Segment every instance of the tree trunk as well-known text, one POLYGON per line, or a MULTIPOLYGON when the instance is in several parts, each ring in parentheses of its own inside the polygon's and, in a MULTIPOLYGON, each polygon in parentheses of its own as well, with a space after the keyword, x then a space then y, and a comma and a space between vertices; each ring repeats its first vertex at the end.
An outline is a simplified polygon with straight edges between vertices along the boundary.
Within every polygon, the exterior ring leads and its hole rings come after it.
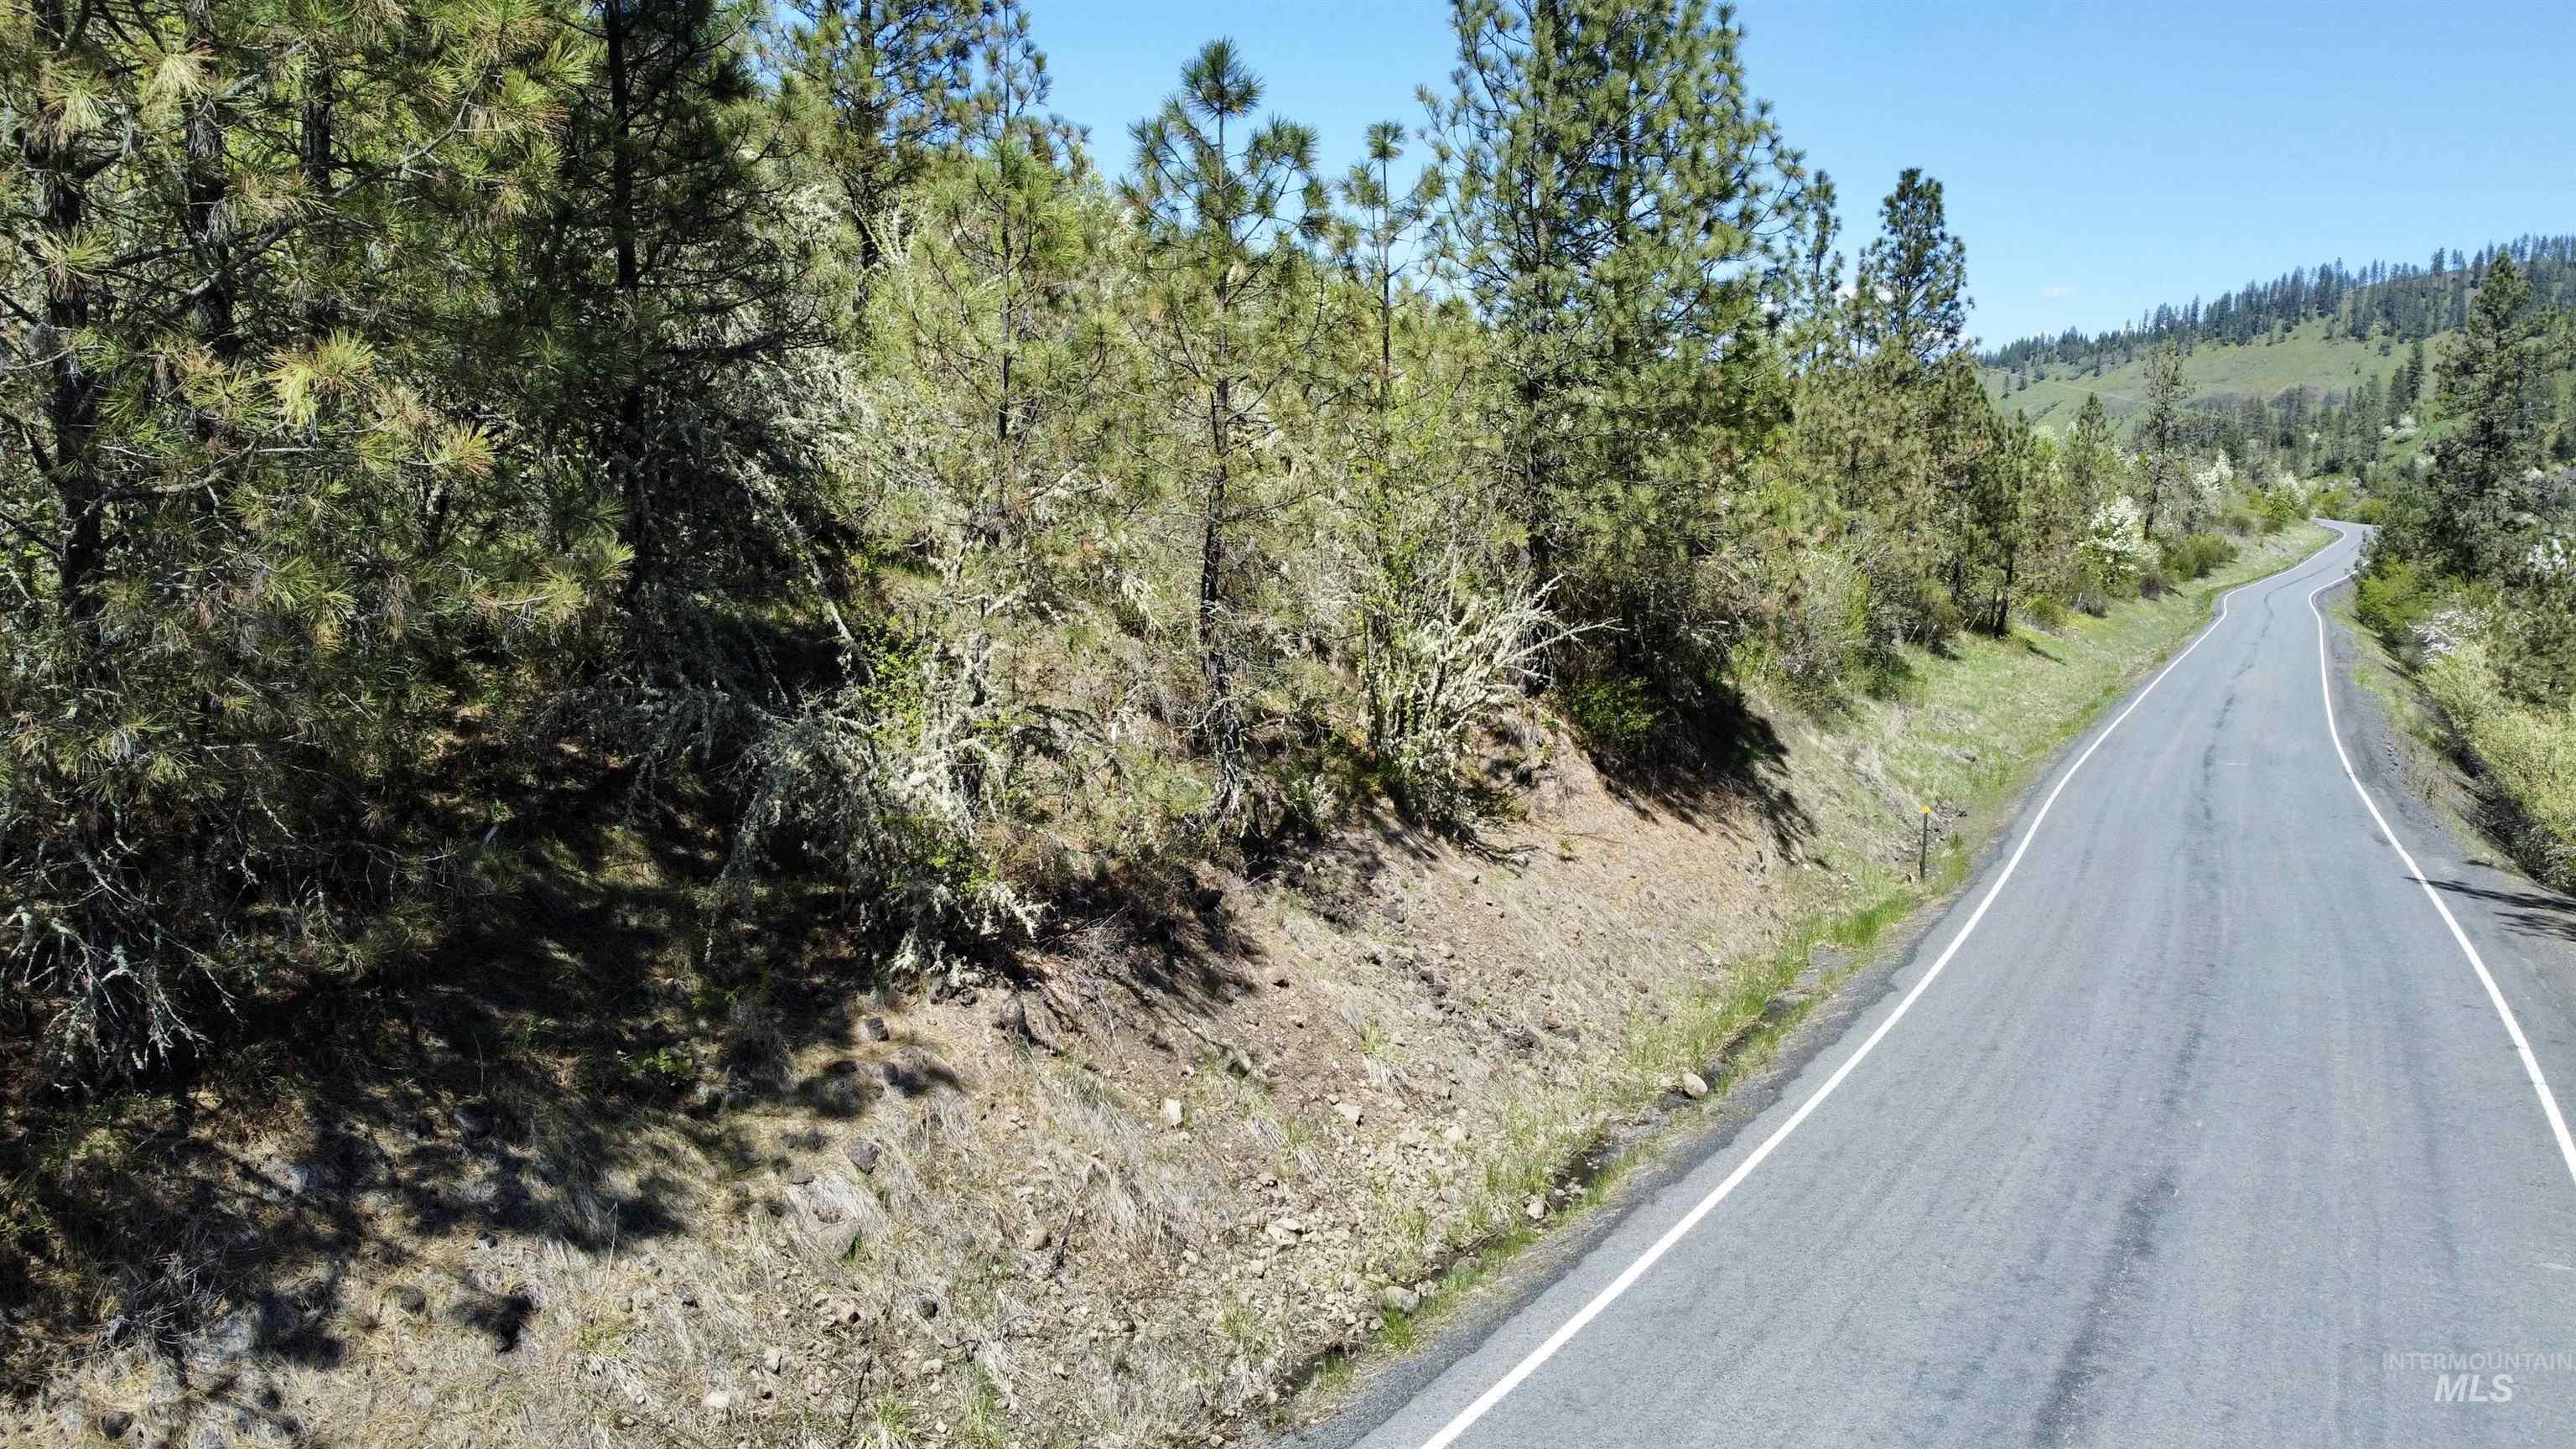
MULTIPOLYGON (((224 172, 226 137, 224 119, 214 92, 202 92, 187 104, 183 126, 183 230, 206 278, 190 309, 191 327, 219 363, 228 365, 238 360, 242 349, 235 321, 237 286, 229 260, 233 228, 229 210, 229 181, 224 172)), ((217 53, 210 0, 185 0, 183 15, 186 46, 200 56, 211 58, 217 53)), ((200 416, 198 423, 201 440, 213 442, 217 421, 200 416)))
MULTIPOLYGON (((636 237, 633 81, 625 0, 604 0, 605 55, 612 105, 611 226, 617 289, 624 300, 629 328, 638 321, 640 310, 640 270, 636 237)), ((629 370, 621 383, 617 412, 618 437, 610 450, 627 510, 627 540, 632 557, 625 592, 631 602, 656 573, 658 540, 648 447, 644 435, 643 387, 633 371, 637 361, 631 351, 622 361, 629 370)))
MULTIPOLYGON (((73 625, 88 626, 100 612, 99 584, 108 549, 107 503, 94 452, 101 386, 74 349, 91 316, 90 281, 74 273, 48 271, 45 286, 44 324, 35 351, 47 357, 50 386, 46 403, 46 432, 52 446, 48 477, 59 501, 65 531, 59 551, 59 607, 73 625)), ((48 236, 67 246, 81 230, 86 219, 86 198, 78 177, 76 144, 63 138, 58 106, 21 132, 26 163, 36 182, 41 227, 48 236)), ((47 49, 60 55, 71 39, 64 0, 37 0, 36 28, 47 49)))
POLYGON ((1205 683, 1210 701, 1206 740, 1218 764, 1218 793, 1213 813, 1230 813, 1240 789, 1243 743, 1241 724, 1232 691, 1232 660, 1223 629, 1222 594, 1226 520, 1231 479, 1231 379, 1221 375, 1215 383, 1210 414, 1211 442, 1214 460, 1205 498, 1197 625, 1205 683))

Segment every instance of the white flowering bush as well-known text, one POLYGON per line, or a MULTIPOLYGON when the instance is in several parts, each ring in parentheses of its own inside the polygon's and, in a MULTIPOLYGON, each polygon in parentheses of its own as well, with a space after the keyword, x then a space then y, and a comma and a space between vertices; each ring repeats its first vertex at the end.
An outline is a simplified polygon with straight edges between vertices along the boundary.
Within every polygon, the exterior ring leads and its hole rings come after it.
POLYGON ((2077 549, 2082 578, 2087 589, 2104 592, 2126 587, 2140 577, 2154 557, 2145 533, 2143 513, 2136 501, 2123 493, 2106 500, 2093 511, 2077 549))
POLYGON ((2454 606, 2440 609, 2414 626, 2414 632, 2418 645, 2428 660, 2457 654, 2466 645, 2478 637, 2483 631, 2483 621, 2470 609, 2454 606))
POLYGON ((2226 493, 2236 477, 2231 459, 2222 449, 2211 463, 2193 473, 2183 502, 2184 516, 2181 521, 2185 531, 2197 531, 2220 511, 2226 493))

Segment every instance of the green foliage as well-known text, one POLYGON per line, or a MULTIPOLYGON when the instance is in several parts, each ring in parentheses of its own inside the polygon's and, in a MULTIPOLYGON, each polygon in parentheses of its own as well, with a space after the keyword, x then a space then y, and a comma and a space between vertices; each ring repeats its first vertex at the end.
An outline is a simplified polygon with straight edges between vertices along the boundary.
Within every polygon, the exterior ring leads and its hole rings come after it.
POLYGON ((1642 680, 1621 676, 1593 676, 1574 681, 1560 692, 1564 713, 1590 749, 1603 758, 1629 766, 1643 762, 1665 722, 1642 680))
POLYGON ((2496 658, 2483 638, 2464 639, 2428 661, 2421 674, 2426 688, 2466 747, 2486 770, 2494 807, 2491 822, 2539 877, 2563 889, 2576 880, 2576 717, 2565 707, 2563 691, 2554 701, 2538 702, 2509 685, 2511 667, 2496 658))
POLYGON ((2190 534, 2167 542, 2162 548, 2162 574, 2169 581, 2194 581, 2203 578, 2236 558, 2239 550, 2234 542, 2217 534, 2203 532, 2190 534))
POLYGON ((1456 93, 1437 108, 1436 153, 1449 185, 1441 249, 1492 329, 1506 388, 1496 402, 1510 509, 1533 573, 1575 618, 1609 626, 1584 641, 1569 669, 1611 668, 1645 678, 1684 715, 1712 709, 1723 662, 1724 581, 1704 565, 1724 547, 1731 499, 1785 417, 1786 377, 1761 309, 1780 300, 1790 240, 1811 226, 1807 171, 1763 107, 1748 94, 1732 13, 1690 0, 1648 24, 1632 7, 1596 0, 1538 7, 1460 0, 1452 7, 1462 63, 1456 93))
POLYGON ((2394 644, 2412 644, 2414 629, 2438 606, 2438 596, 2425 569, 2404 559, 2381 559, 2357 582, 2355 611, 2359 621, 2394 644))
MULTIPOLYGON (((585 963, 603 978, 700 1014, 757 1015, 778 953, 854 962, 852 985, 1001 967, 1065 903, 1337 827, 1374 792, 1446 829, 1494 812, 1544 693, 1605 762, 1655 768, 1732 757, 1748 687, 1815 701, 1901 682, 1905 645, 2039 621, 2125 591, 2149 552, 2130 527, 2140 473, 2098 406, 2063 440, 2000 415, 1965 350, 1965 251, 1933 177, 1901 175, 1848 288, 1831 198, 1751 89, 1730 10, 1458 0, 1462 75, 1435 107, 1421 179, 1392 121, 1331 189, 1308 129, 1270 114, 1248 60, 1223 41, 1197 53, 1113 184, 1048 104, 1048 69, 1016 0, 753 5, 741 0, 439 0, 347 17, 245 0, 166 8, 34 5, 1 55, 13 362, 0 384, 15 447, 0 452, 0 1015, 65 1085, 157 1070, 281 995, 368 981, 398 992, 536 859, 576 874, 606 813, 668 846, 664 890, 693 917, 660 958, 585 963)), ((2204 469, 2210 436, 2177 428, 2167 473, 2215 480, 2191 507, 2268 518, 2283 506, 2204 469)), ((623 1091, 698 1070, 680 1058, 625 1061, 598 1081, 623 1091)))
POLYGON ((2540 532, 2537 489, 2542 438, 2539 404, 2547 319, 2533 307, 2531 289, 2508 258, 2498 261, 2476 292, 2467 325, 2443 356, 2437 405, 2447 432, 2407 509, 2392 524, 2394 549, 2420 555, 2461 578, 2495 577, 2508 569, 2540 532))
POLYGON ((2169 522, 2169 514, 2180 510, 2185 483, 2186 453, 2182 412, 2193 390, 2182 368, 2179 347, 2170 344, 2149 357, 2146 380, 2146 406, 2138 429, 2140 501, 2144 510, 2144 533, 2148 539, 2156 539, 2159 522, 2169 522))

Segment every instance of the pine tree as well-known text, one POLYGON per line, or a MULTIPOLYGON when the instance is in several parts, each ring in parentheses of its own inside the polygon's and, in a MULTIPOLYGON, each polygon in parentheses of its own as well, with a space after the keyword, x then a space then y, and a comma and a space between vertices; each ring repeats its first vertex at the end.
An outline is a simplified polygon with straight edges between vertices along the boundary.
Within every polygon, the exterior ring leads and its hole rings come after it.
POLYGON ((976 82, 954 156, 926 172, 913 221, 898 239, 912 260, 893 306, 926 392, 918 401, 925 409, 979 419, 980 426, 942 429, 976 440, 954 464, 980 480, 979 532, 993 542, 1020 532, 1020 515, 1076 465, 1064 429, 1109 345, 1098 294, 1089 283, 1098 266, 1104 216, 1086 203, 1078 182, 1087 164, 1073 128, 1043 110, 1051 88, 1045 58, 1030 39, 1026 12, 1016 0, 995 4, 977 47, 976 82))
POLYGON ((1863 252, 1855 284, 1859 337, 1873 350, 1893 349, 1909 354, 1920 367, 1928 370, 1966 346, 1965 313, 1971 302, 1965 294, 1964 244, 1947 230, 1940 182, 1908 167, 1882 205, 1882 234, 1863 252))
POLYGON ((1246 782, 1246 728, 1236 682, 1244 646, 1230 608, 1231 536, 1263 503, 1259 490, 1278 397, 1292 382, 1321 322, 1304 244, 1323 237, 1330 225, 1329 198, 1315 168, 1312 130, 1279 118, 1256 124, 1263 86, 1227 40, 1207 44, 1183 69, 1181 87, 1154 118, 1135 126, 1136 176, 1123 190, 1142 234, 1151 293, 1141 335, 1180 384, 1175 418, 1197 433, 1192 465, 1202 481, 1197 516, 1199 571, 1194 617, 1207 712, 1195 733, 1218 765, 1217 789, 1206 814, 1220 820, 1236 811, 1246 782))
POLYGON ((2089 518, 2094 510, 2120 490, 2120 455, 2113 441, 2109 421, 2098 394, 2088 393, 2063 450, 2062 459, 2067 491, 2067 512, 2076 519, 2089 518))
POLYGON ((444 268, 528 180, 547 86, 566 74, 544 13, 434 3, 350 22, 238 0, 196 0, 173 13, 125 3, 33 6, 23 44, 0 51, 0 101, 15 118, 5 207, 18 263, 8 271, 6 414, 21 446, 0 452, 0 528, 32 564, 0 630, 16 749, 0 768, 0 891, 18 904, 10 974, 44 1014, 57 1070, 111 1074, 150 1068, 197 1031, 209 1004, 283 958, 320 970, 349 961, 362 909, 414 898, 432 869, 412 782, 445 704, 434 661, 484 641, 483 581, 535 563, 508 524, 513 500, 472 486, 493 461, 474 386, 439 334, 457 278, 444 268), (451 523, 466 511, 481 532, 460 550, 451 523))
POLYGON ((1713 660, 1672 648, 1669 640, 1701 638, 1692 570, 1721 545, 1730 483, 1783 418, 1786 390, 1771 335, 1800 238, 1810 238, 1805 166, 1746 87, 1732 12, 1688 0, 1667 9, 1596 0, 1457 0, 1452 12, 1462 60, 1439 118, 1439 156, 1450 183, 1445 249, 1496 335, 1513 393, 1502 430, 1531 571, 1543 579, 1567 575, 1569 603, 1584 617, 1619 623, 1614 648, 1671 696, 1694 696, 1709 682, 1713 660))
POLYGON ((764 369, 823 347, 849 307, 848 227, 801 204, 789 167, 791 128, 760 87, 752 14, 737 0, 595 0, 579 31, 590 44, 588 79, 570 99, 557 182, 524 219, 525 248, 504 262, 501 283, 514 308, 501 323, 528 359, 529 405, 577 447, 585 465, 561 473, 552 507, 565 519, 613 518, 625 555, 625 641, 639 681, 759 679, 767 672, 712 636, 721 613, 758 595, 753 558, 775 548, 789 504, 742 485, 743 469, 779 439, 768 422, 781 398, 746 384, 764 369))
POLYGON ((2500 578, 2511 568, 2535 526, 2536 497, 2528 475, 2540 458, 2539 395, 2547 320, 2532 307, 2531 287, 2508 257, 2491 264, 2460 336, 2448 347, 2439 372, 2438 410, 2449 428, 2424 483, 2425 509, 2420 538, 2408 540, 2448 571, 2465 578, 2500 578))
POLYGON ((2187 463, 2183 412, 2194 390, 2184 373, 2179 347, 2170 343, 2150 355, 2147 370, 2147 400, 2137 429, 2145 536, 2153 540, 2159 520, 2180 507, 2187 463))
POLYGON ((978 110, 974 95, 979 56, 996 34, 1009 33, 1026 43, 1025 13, 1015 4, 980 5, 976 0, 791 0, 780 15, 783 25, 770 41, 768 63, 779 72, 781 98, 795 128, 794 149, 828 176, 846 215, 857 223, 862 279, 881 259, 901 218, 900 201, 921 182, 932 156, 955 141, 978 110))

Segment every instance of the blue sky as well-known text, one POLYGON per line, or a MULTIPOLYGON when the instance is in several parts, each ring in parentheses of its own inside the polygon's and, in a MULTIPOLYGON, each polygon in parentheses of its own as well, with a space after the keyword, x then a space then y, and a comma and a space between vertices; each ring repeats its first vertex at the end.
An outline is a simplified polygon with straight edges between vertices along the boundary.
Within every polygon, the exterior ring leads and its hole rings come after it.
MULTIPOLYGON (((1774 102, 1788 138, 1837 179, 1850 252, 1876 230, 1876 205, 1905 165, 1921 166, 1944 182, 1952 226, 1967 242, 1974 331, 1991 343, 2070 325, 2093 329, 2319 260, 2424 259, 2435 245, 2466 247, 2528 231, 2576 231, 2576 6, 2539 0, 2427 3, 2017 3, 2000 0, 1749 0, 1740 7, 1751 86, 1774 102)), ((1171 91, 1180 65, 1208 37, 1231 35, 1267 82, 1270 106, 1318 128, 1329 173, 1347 169, 1371 120, 1421 121, 1417 85, 1444 86, 1455 55, 1445 5, 1434 0, 1201 0, 1028 0, 1055 79, 1054 110, 1093 128, 1098 161, 1114 174, 1130 161, 1125 129, 1171 91)))

